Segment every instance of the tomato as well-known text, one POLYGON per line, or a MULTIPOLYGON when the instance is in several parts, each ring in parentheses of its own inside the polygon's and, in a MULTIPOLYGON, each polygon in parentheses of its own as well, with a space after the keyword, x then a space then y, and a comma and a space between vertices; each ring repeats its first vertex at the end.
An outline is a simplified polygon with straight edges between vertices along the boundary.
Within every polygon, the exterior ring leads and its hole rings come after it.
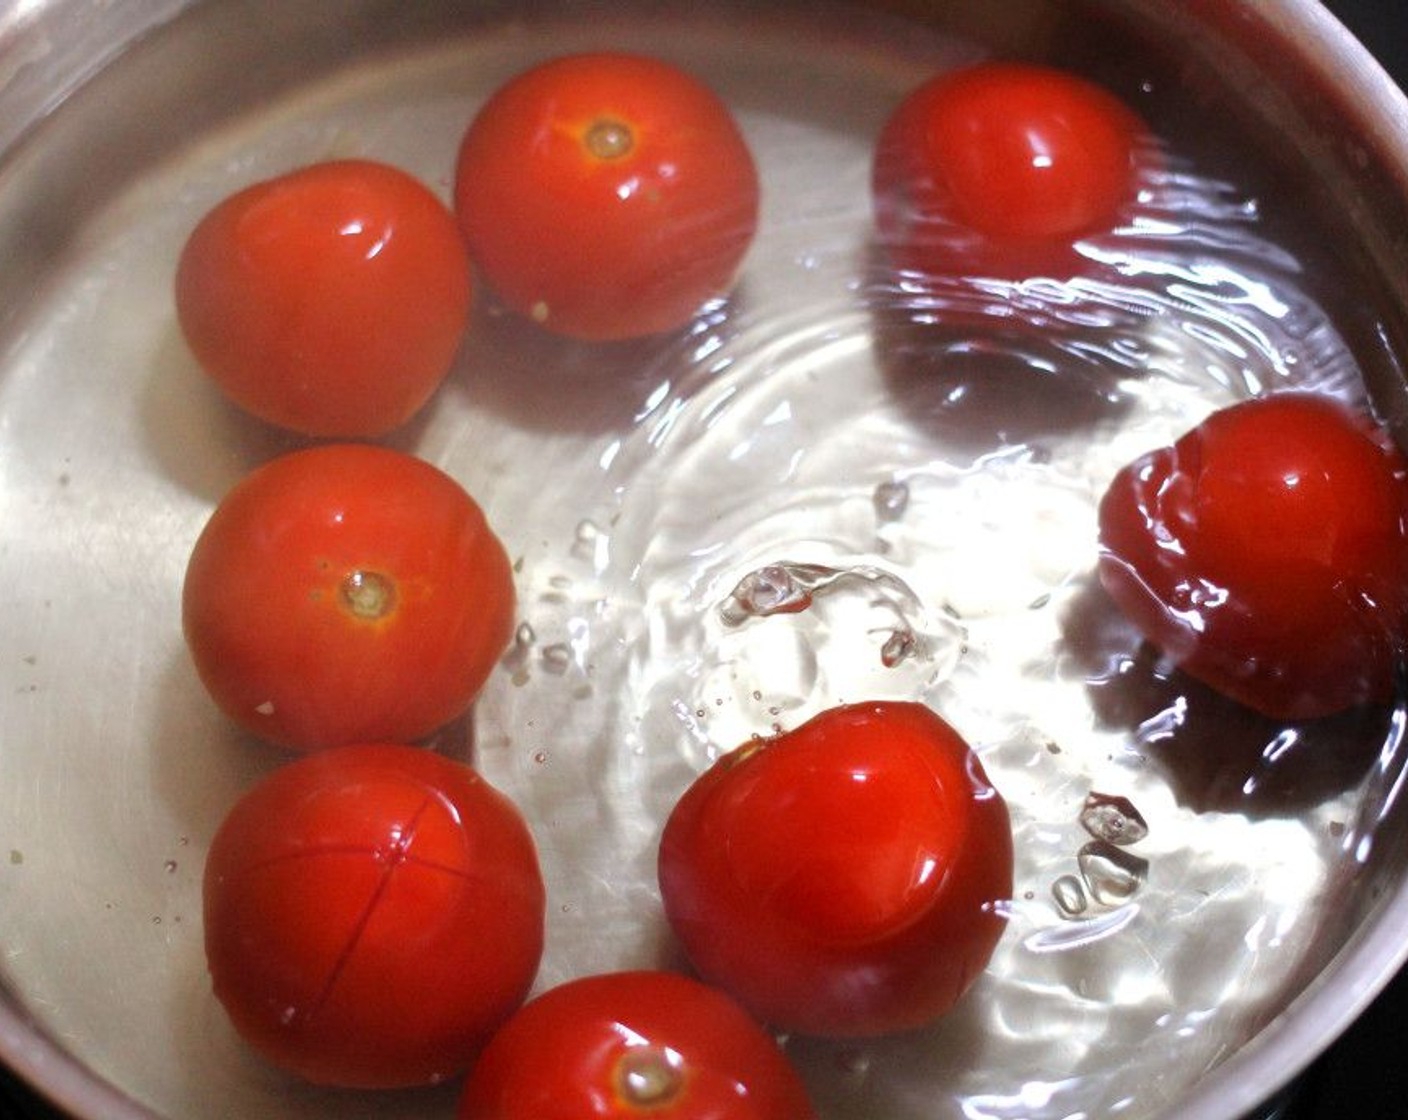
POLYGON ((553 988, 529 1002, 495 1036, 471 1070, 461 1101, 457 1120, 810 1120, 815 1117, 800 1079, 771 1038, 723 993, 683 976, 666 972, 634 971, 584 977, 553 988))
POLYGON ((1335 401, 1301 393, 1282 393, 1248 401, 1217 412, 1172 444, 1143 455, 1117 473, 1099 505, 1100 581, 1131 622, 1185 672, 1260 713, 1279 719, 1315 718, 1389 695, 1403 637, 1405 602, 1408 598, 1408 464, 1369 423, 1335 401))
POLYGON ((183 629, 198 673, 218 705, 237 723, 264 739, 302 752, 359 741, 412 741, 426 736, 466 710, 511 638, 515 597, 509 560, 478 505, 454 480, 429 464, 400 452, 372 446, 333 444, 287 454, 253 471, 222 500, 201 532, 189 560, 183 594, 183 629))
POLYGON ((950 1009, 985 967, 1005 926, 1003 908, 1012 891, 1013 847, 1006 803, 988 781, 978 758, 948 724, 920 703, 874 702, 832 708, 780 737, 749 743, 724 756, 692 784, 668 817, 659 852, 659 877, 666 914, 688 957, 703 978, 731 992, 753 1014, 780 1029, 834 1037, 875 1035, 921 1026, 950 1009))
POLYGON ((429 1084, 459 1073, 496 1028, 524 1001, 535 976, 543 948, 544 892, 534 842, 518 809, 469 767, 424 749, 401 745, 371 744, 344 747, 299 759, 273 772, 237 802, 212 839, 203 882, 205 949, 215 992, 242 1038, 274 1064, 314 1082, 344 1087, 385 1088, 429 1084))
POLYGON ((208 375, 233 401, 264 420, 308 435, 346 438, 378 436, 404 423, 425 404, 449 371, 467 325, 471 295, 470 267, 462 236, 448 207, 418 180, 393 167, 362 159, 317 164, 244 189, 218 204, 193 230, 181 254, 175 282, 178 320, 193 353, 208 375))
POLYGON ((600 53, 562 57, 545 62, 508 82, 489 99, 469 125, 458 154, 454 202, 474 259, 504 304, 555 332, 592 341, 632 338, 677 329, 690 321, 707 301, 727 293, 756 231, 759 202, 758 176, 750 150, 725 104, 699 81, 664 62, 628 54, 600 53))
POLYGON ((1148 131, 1133 111, 1107 91, 1070 73, 1021 63, 988 63, 939 75, 913 90, 887 121, 877 143, 872 170, 872 193, 879 238, 898 266, 938 277, 984 275, 1015 279, 1041 274, 1072 275, 1079 271, 1081 259, 1073 246, 1080 238, 1112 230, 1136 196, 1140 140, 1148 131))

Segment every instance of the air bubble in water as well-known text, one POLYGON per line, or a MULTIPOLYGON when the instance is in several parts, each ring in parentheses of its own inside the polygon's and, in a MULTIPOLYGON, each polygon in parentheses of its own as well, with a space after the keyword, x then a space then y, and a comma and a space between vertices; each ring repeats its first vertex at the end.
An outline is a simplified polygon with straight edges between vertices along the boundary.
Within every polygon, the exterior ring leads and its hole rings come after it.
POLYGON ((571 553, 577 558, 594 562, 599 561, 607 540, 606 536, 597 524, 589 519, 584 519, 576 526, 571 553))
POLYGON ((749 734, 775 734, 775 727, 760 723, 761 712, 738 700, 748 695, 766 705, 769 718, 786 711, 795 719, 850 697, 914 699, 951 674, 966 648, 966 630, 947 616, 927 610, 916 592, 899 575, 868 564, 841 566, 778 559, 746 572, 717 603, 711 621, 714 627, 705 662, 691 688, 694 701, 711 701, 725 693, 734 698, 738 712, 726 713, 715 737, 741 740, 749 734))
POLYGON ((729 627, 739 626, 750 619, 803 612, 811 607, 819 596, 837 594, 848 589, 865 594, 877 606, 887 603, 896 614, 906 608, 917 608, 918 604, 913 592, 902 580, 886 572, 868 567, 834 568, 825 565, 780 561, 749 572, 739 581, 719 608, 720 618, 729 627))
POLYGON ((565 674, 572 664, 573 657, 571 648, 563 643, 555 643, 543 648, 541 652, 541 657, 544 668, 549 672, 558 675, 565 674))
POLYGON ((527 665, 531 650, 536 641, 535 631, 529 623, 523 622, 517 628, 512 642, 502 658, 502 662, 512 673, 513 682, 517 685, 526 684, 529 678, 527 665))
POLYGON ((892 480, 878 484, 873 492, 872 500, 877 522, 886 523, 900 520, 906 512, 910 497, 909 487, 904 483, 892 480))
POLYGON ((1137 843, 1148 835, 1147 823, 1134 805, 1127 798, 1092 792, 1087 797, 1080 814, 1080 824, 1094 838, 1114 845, 1125 846, 1137 843))
POLYGON ((917 653, 918 647, 918 639, 912 630, 906 627, 893 630, 881 648, 881 659, 886 668, 893 668, 917 653))
POLYGON ((1079 879, 1073 875, 1062 875, 1052 883, 1052 894, 1059 909, 1064 916, 1077 917, 1087 909, 1087 900, 1084 887, 1079 879))
POLYGON ((720 608, 720 616, 727 626, 738 626, 750 619, 784 613, 797 613, 811 606, 817 566, 779 563, 763 567, 747 574, 736 585, 720 608))
POLYGON ((1105 841, 1097 840, 1084 846, 1078 854, 1077 860, 1083 882, 1093 899, 1102 905, 1113 906, 1126 902, 1136 893, 1147 879, 1149 862, 1105 841))

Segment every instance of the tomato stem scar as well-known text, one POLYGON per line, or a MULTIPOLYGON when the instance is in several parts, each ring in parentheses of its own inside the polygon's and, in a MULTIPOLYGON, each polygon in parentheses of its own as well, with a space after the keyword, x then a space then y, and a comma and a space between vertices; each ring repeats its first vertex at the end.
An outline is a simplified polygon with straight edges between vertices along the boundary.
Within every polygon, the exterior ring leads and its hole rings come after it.
POLYGON ((594 122, 585 134, 584 141, 586 148, 592 156, 604 160, 617 159, 629 154, 634 145, 634 138, 631 129, 623 123, 612 119, 606 118, 594 122))
POLYGON ((678 1056, 669 1050, 651 1047, 629 1049, 617 1062, 615 1073, 616 1091, 619 1099, 632 1107, 649 1108, 665 1105, 678 1094, 683 1086, 683 1079, 678 1056))
POLYGON ((387 616, 394 608, 396 596, 394 582, 377 572, 354 570, 344 577, 340 590, 342 602, 349 611, 358 618, 374 621, 387 616))

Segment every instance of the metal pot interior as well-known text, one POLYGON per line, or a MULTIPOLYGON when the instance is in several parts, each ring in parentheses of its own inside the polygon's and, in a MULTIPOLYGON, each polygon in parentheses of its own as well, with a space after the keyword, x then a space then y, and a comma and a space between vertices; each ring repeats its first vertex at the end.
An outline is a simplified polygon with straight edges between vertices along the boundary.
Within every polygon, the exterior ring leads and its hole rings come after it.
MULTIPOLYGON (((242 472, 289 442, 234 415, 201 384, 173 329, 166 288, 183 229, 234 184, 323 154, 372 154, 410 165, 441 191, 448 187, 452 140, 487 89, 533 55, 605 45, 665 52, 708 74, 792 177, 807 217, 780 190, 766 211, 788 227, 745 280, 756 304, 810 251, 825 281, 813 311, 789 305, 784 351, 817 349, 871 328, 845 295, 866 289, 841 260, 864 212, 806 192, 812 180, 864 191, 864 144, 894 98, 924 72, 989 55, 1039 60, 1079 71, 1128 97, 1196 177, 1255 207, 1257 240, 1288 256, 1288 274, 1387 425, 1408 437, 1403 355, 1408 349, 1408 104, 1357 44, 1315 3, 1010 2, 738 5, 265 2, 98 5, 59 1, 0 6, 0 471, 7 530, 0 561, 16 614, 1 637, 10 713, 0 716, 0 848, 12 853, 0 876, 0 1057, 74 1115, 132 1120, 191 1115, 214 1099, 237 1102, 245 1116, 452 1115, 453 1088, 357 1101, 287 1087, 230 1040, 202 971, 199 931, 200 854, 230 798, 281 759, 231 733, 208 708, 182 655, 174 606, 187 548, 214 501, 242 472)), ((1048 878, 1032 867, 1007 972, 1037 961, 1065 1004, 1012 996, 961 1015, 959 1023, 871 1054, 789 1042, 815 1084, 823 1116, 941 1120, 960 1098, 984 1116, 1110 1114, 1232 1120, 1264 1101, 1327 1046, 1398 968, 1405 921, 1401 709, 1376 728, 1348 771, 1312 762, 1285 787, 1251 766, 1231 775, 1208 762, 1183 784, 1146 776, 1151 808, 1174 819, 1150 860, 1149 888, 1169 891, 1130 924, 1181 914, 1183 926, 1116 948, 1051 947, 1048 878), (1284 937, 1259 931, 1258 952, 1272 963, 1223 1018, 1213 986, 1168 996, 1161 1035, 1140 1015, 1154 1006, 1108 971, 1130 954, 1167 950, 1171 975, 1202 976, 1190 960, 1226 944, 1184 897, 1243 892, 1230 915, 1251 929, 1259 888, 1240 881, 1273 874, 1283 832, 1296 831, 1282 858, 1294 861, 1314 830, 1334 829, 1318 850, 1313 889, 1283 906, 1284 937), (1184 859, 1184 844, 1211 820, 1249 850, 1184 859), (1206 1019, 1218 1024, 1181 1058, 1159 1058, 1206 1019), (1239 781, 1275 786, 1271 800, 1227 793, 1239 781), (985 1069, 987 1051, 1021 1058, 1006 1074, 985 1069)), ((649 593, 593 551, 624 486, 644 492, 663 470, 708 474, 718 448, 691 442, 672 464, 637 447, 639 483, 617 466, 568 485, 559 506, 533 507, 543 444, 573 473, 614 441, 649 443, 631 409, 664 384, 685 413, 711 386, 668 371, 689 353, 638 348, 602 361, 498 325, 472 346, 449 402, 393 441, 467 474, 510 530, 531 604, 573 584, 583 603, 649 593), (559 399, 525 385, 540 368, 557 369, 559 399), (539 520, 514 523, 525 502, 539 520)), ((597 851, 574 862, 586 823, 546 837, 569 898, 555 918, 542 984, 586 970, 667 960, 642 867, 669 788, 704 757, 691 745, 657 767, 607 734, 572 763, 573 744, 603 737, 585 708, 630 704, 540 673, 527 693, 501 680, 447 749, 471 752, 541 820, 585 818, 606 803, 597 851), (533 703, 570 738, 541 742, 523 729, 533 703)), ((1080 785, 1147 768, 1135 742, 1060 778, 1055 808, 1029 777, 1028 833, 1051 833, 1080 785)), ((693 493, 682 493, 672 522, 625 508, 613 555, 683 534, 693 493)), ((655 692, 616 720, 688 739, 655 692)), ((556 606, 537 630, 566 632, 572 610, 556 606)), ((1014 786, 1033 755, 1009 755, 1014 786)), ((799 443, 833 433, 797 422, 799 443)), ((748 729, 745 716, 702 739, 748 729)), ((805 515, 778 524, 805 535, 805 515)))

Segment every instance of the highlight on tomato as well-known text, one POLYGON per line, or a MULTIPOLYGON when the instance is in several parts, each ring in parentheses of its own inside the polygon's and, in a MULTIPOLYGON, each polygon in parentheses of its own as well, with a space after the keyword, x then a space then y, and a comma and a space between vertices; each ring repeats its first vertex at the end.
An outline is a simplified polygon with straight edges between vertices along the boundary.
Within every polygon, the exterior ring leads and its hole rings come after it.
POLYGON ((380 436, 405 423, 426 404, 450 370, 468 324, 471 298, 470 263, 452 212, 432 191, 411 175, 381 162, 354 159, 319 163, 249 186, 219 203, 195 227, 181 253, 174 285, 180 327, 200 366, 232 401, 267 422, 316 437, 361 438, 380 436))
POLYGON ((725 994, 684 976, 662 971, 632 971, 582 977, 541 993, 517 1012, 484 1049, 467 1078, 457 1120, 733 1120, 815 1120, 803 1083, 772 1038, 725 994))
POLYGON ((1392 696, 1396 662, 1403 656, 1408 573, 1408 462, 1369 418, 1326 396, 1285 391, 1219 409, 1168 447, 1152 450, 1118 471, 1099 504, 1100 582, 1130 621, 1183 671, 1261 714, 1277 719, 1312 719, 1392 696))
POLYGON ((872 198, 879 241, 897 267, 932 277, 993 277, 1015 280, 1041 275, 1065 278, 1080 273, 1084 262, 1074 246, 1081 238, 1113 231, 1137 198, 1140 151, 1149 130, 1132 109, 1104 88, 1062 70, 1016 62, 989 62, 940 74, 911 91, 884 125, 875 150, 872 171, 872 198))
POLYGON ((882 701, 836 707, 775 738, 750 742, 723 756, 690 786, 667 819, 659 851, 659 880, 667 917, 689 960, 704 979, 728 991, 757 1017, 777 1029, 831 1037, 869 1036, 920 1027, 950 1010, 983 971, 1005 928, 1005 906, 1012 893, 1013 845, 1008 810, 974 752, 952 727, 921 703, 882 701))
POLYGON ((726 104, 697 78, 662 60, 622 53, 590 53, 549 59, 512 79, 492 95, 469 124, 456 159, 455 208, 477 266, 504 305, 556 333, 593 342, 634 338, 679 329, 695 318, 705 304, 729 292, 756 231, 759 205, 759 178, 749 146, 726 104))
POLYGON ((186 571, 182 601, 183 631, 198 674, 217 705, 236 723, 262 739, 299 752, 370 740, 408 742, 424 738, 467 710, 510 641, 516 601, 510 561, 478 504, 452 477, 418 458, 380 446, 332 444, 294 452, 270 461, 243 479, 220 501, 195 543, 186 571))
POLYGON ((518 809, 469 767, 421 748, 392 744, 352 745, 298 759, 272 772, 235 804, 213 838, 205 867, 203 894, 205 951, 214 991, 241 1037, 270 1063, 310 1081, 340 1087, 381 1089, 432 1084, 459 1074, 494 1031, 527 998, 543 948, 544 892, 534 841, 518 809))

